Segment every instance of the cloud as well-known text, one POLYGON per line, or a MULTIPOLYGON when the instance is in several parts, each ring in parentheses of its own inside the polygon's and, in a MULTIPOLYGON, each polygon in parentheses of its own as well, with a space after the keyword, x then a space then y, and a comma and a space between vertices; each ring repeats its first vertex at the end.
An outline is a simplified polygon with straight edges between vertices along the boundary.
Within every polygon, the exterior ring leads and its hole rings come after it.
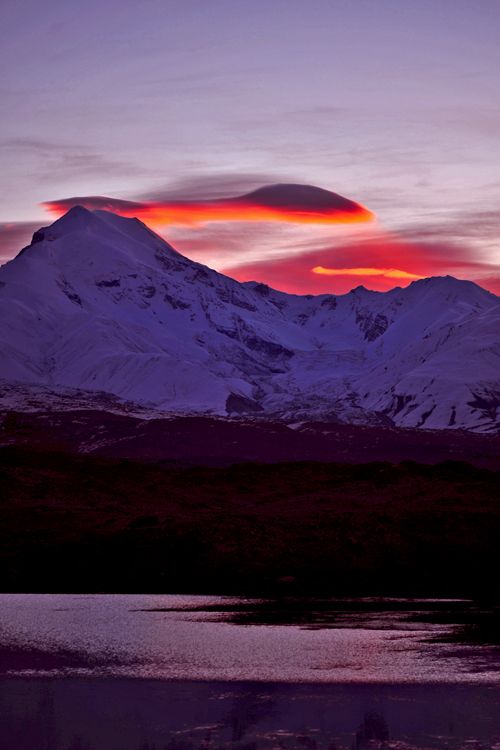
POLYGON ((207 264, 214 268, 256 259, 266 259, 275 255, 280 248, 286 248, 291 242, 296 242, 313 228, 309 225, 293 225, 289 223, 243 222, 214 222, 201 227, 166 227, 159 233, 182 254, 193 260, 207 264))
POLYGON ((35 178, 39 182, 52 183, 57 176, 58 180, 91 175, 105 176, 114 175, 128 175, 133 171, 136 175, 138 170, 136 165, 113 159, 107 154, 81 144, 74 145, 61 143, 56 143, 40 139, 23 137, 0 139, 0 149, 6 157, 15 158, 17 164, 23 160, 29 162, 31 178, 35 178))
POLYGON ((126 216, 138 214, 143 210, 146 205, 138 202, 100 196, 85 196, 46 202, 42 204, 49 212, 59 217, 76 205, 80 205, 90 210, 105 210, 122 215, 126 216))
POLYGON ((324 268, 321 266, 310 269, 313 273, 332 276, 361 276, 365 277, 374 276, 383 276, 386 278, 408 279, 415 280, 424 277, 393 268, 389 269, 373 268, 344 268, 338 269, 324 268))
POLYGON ((498 246, 498 239, 500 235, 500 209, 485 209, 479 208, 474 211, 464 210, 452 213, 446 220, 422 223, 412 226, 401 227, 397 230, 399 236, 418 241, 424 240, 429 241, 439 241, 444 239, 449 242, 477 241, 477 240, 485 242, 492 241, 498 246))
POLYGON ((360 204, 327 190, 308 185, 279 183, 272 185, 265 185, 245 194, 229 198, 188 200, 174 199, 151 201, 127 201, 99 196, 87 196, 47 202, 42 205, 58 217, 75 205, 82 205, 92 210, 102 208, 127 216, 136 216, 156 226, 176 225, 197 226, 212 222, 287 222, 299 224, 337 224, 373 221, 376 216, 360 204))
POLYGON ((29 222, 19 222, 15 223, 4 223, 0 224, 0 264, 4 263, 17 255, 21 249, 30 243, 33 233, 40 228, 39 223, 29 222))
POLYGON ((229 174, 223 173, 182 179, 170 184, 163 189, 158 189, 143 196, 141 200, 157 202, 176 200, 195 201, 202 200, 202 201, 228 198, 250 192, 264 186, 284 182, 283 178, 275 175, 248 173, 229 174))
POLYGON ((397 286, 405 287, 413 280, 423 277, 449 275, 475 280, 487 289, 496 292, 500 290, 500 265, 479 262, 467 248, 445 243, 410 241, 379 229, 372 237, 366 236, 358 240, 330 246, 313 248, 266 260, 239 264, 224 268, 223 272, 240 281, 254 280, 265 283, 276 289, 297 294, 348 293, 353 287, 361 285, 376 291, 386 291, 397 286))
MULTIPOLYGON (((92 210, 103 209, 127 216, 137 216, 160 232, 182 253, 241 281, 258 280, 280 290, 298 294, 345 293, 359 284, 378 291, 409 285, 413 279, 448 274, 473 280, 496 293, 500 292, 500 258, 494 251, 500 231, 500 211, 483 206, 451 213, 439 221, 424 221, 391 233, 378 226, 372 213, 361 205, 332 192, 308 185, 272 182, 276 176, 251 174, 233 175, 222 174, 185 179, 136 201, 98 196, 70 198, 44 204, 53 214, 60 215, 74 205, 81 204, 92 210)), ((16 254, 28 241, 35 224, 5 226, 0 233, 4 258, 16 254)))

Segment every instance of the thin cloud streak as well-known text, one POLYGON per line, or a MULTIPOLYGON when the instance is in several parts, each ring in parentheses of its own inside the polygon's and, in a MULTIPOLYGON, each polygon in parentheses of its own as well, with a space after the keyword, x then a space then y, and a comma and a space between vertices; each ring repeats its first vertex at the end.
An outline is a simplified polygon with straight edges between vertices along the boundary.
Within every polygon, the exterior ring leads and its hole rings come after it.
POLYGON ((415 280, 425 277, 392 268, 391 269, 361 268, 344 268, 338 269, 324 268, 320 266, 310 269, 313 273, 332 276, 361 276, 365 277, 372 276, 384 276, 385 278, 410 279, 415 280))
POLYGON ((479 242, 484 246, 490 244, 498 249, 498 240, 500 236, 500 209, 483 209, 479 208, 475 211, 464 211, 453 213, 448 220, 398 228, 397 234, 410 240, 418 241, 440 241, 444 240, 450 243, 475 243, 479 242))
POLYGON ((50 182, 55 176, 59 180, 67 181, 72 179, 76 176, 82 177, 88 175, 102 179, 103 175, 116 175, 120 176, 129 174, 132 169, 137 173, 137 167, 129 162, 118 159, 113 159, 108 153, 80 144, 75 145, 51 142, 47 140, 32 138, 17 137, 0 139, 0 150, 5 158, 10 156, 18 162, 29 161, 31 168, 31 178, 36 177, 37 182, 50 182))

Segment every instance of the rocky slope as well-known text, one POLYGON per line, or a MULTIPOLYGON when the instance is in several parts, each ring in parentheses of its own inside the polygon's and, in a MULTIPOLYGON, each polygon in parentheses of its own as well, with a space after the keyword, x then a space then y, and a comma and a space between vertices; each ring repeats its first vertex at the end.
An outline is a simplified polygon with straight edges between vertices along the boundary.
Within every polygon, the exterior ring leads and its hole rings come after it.
POLYGON ((390 424, 409 427, 469 429, 496 432, 500 425, 500 299, 474 284, 449 277, 426 279, 381 294, 359 287, 344 295, 296 296, 277 291, 255 281, 242 284, 182 256, 138 220, 77 207, 50 226, 35 232, 31 245, 0 269, 0 407, 34 410, 42 393, 45 406, 101 408, 107 400, 110 409, 151 416, 160 412, 174 414, 249 415, 291 421, 315 420, 361 424, 390 424))

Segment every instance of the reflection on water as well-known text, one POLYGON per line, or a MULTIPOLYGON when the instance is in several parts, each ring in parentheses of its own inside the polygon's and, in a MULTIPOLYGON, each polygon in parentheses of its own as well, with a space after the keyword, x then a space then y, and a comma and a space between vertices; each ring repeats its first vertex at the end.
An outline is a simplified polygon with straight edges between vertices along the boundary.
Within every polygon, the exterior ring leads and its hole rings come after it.
POLYGON ((0 597, 0 750, 254 750, 411 750, 415 748, 462 750, 500 750, 500 651, 498 647, 498 609, 471 602, 445 601, 374 600, 272 601, 187 596, 140 596, 4 595, 0 597))
POLYGON ((387 600, 268 601, 223 597, 132 595, 3 595, 0 599, 0 676, 25 676, 132 677, 145 679, 266 681, 283 682, 406 683, 469 682, 497 684, 500 671, 500 652, 493 641, 499 610, 480 608, 472 602, 387 600))
POLYGON ((236 749, 253 750, 280 748, 284 750, 410 750, 414 749, 497 750, 500 746, 500 696, 498 690, 483 686, 445 685, 428 686, 291 684, 267 683, 210 683, 133 680, 24 679, 0 680, 0 723, 2 727, 0 746, 5 750, 188 750, 236 749))

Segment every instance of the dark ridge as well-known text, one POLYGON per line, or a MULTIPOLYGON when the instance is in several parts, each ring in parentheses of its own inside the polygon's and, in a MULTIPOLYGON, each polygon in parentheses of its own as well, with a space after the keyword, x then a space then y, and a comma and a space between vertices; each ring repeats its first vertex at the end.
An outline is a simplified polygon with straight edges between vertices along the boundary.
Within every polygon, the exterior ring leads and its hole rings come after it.
MULTIPOLYGON (((480 434, 459 430, 436 430, 406 429, 380 425, 373 426, 341 424, 334 414, 321 422, 305 422, 291 427, 281 421, 260 420, 258 416, 251 418, 220 419, 208 417, 181 417, 170 419, 162 418, 147 420, 92 409, 30 413, 0 412, 0 445, 18 445, 33 450, 54 450, 170 464, 224 466, 245 461, 271 463, 310 460, 322 462, 346 462, 357 464, 378 461, 397 463, 405 461, 433 464, 449 459, 466 462, 480 468, 500 469, 500 437, 496 434, 480 434)), ((230 395, 227 407, 234 413, 258 409, 258 402, 230 395)))

